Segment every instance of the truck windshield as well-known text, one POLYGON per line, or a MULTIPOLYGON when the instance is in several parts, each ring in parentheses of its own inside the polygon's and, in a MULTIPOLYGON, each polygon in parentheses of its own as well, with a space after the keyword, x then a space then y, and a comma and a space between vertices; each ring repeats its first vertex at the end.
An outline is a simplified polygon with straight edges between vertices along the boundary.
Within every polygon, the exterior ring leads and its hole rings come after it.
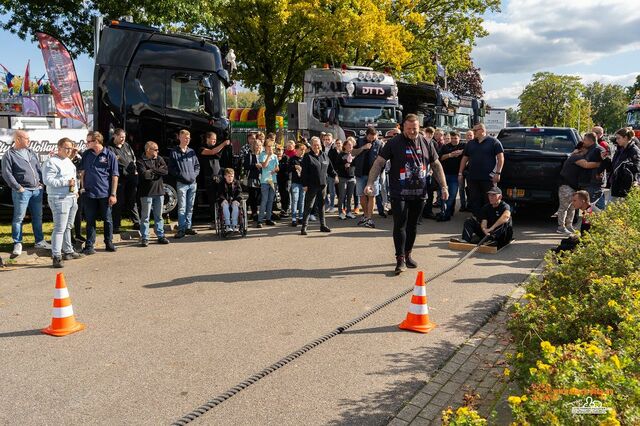
POLYGON ((629 111, 627 114, 627 125, 632 127, 635 129, 639 129, 640 127, 640 109, 636 109, 636 110, 629 111))
POLYGON ((396 123, 394 115, 394 109, 391 107, 353 107, 341 106, 338 113, 338 120, 342 123, 352 123, 356 124, 361 123, 396 123))
POLYGON ((498 138, 505 149, 522 149, 568 153, 572 152, 575 146, 570 129, 541 129, 504 129, 499 133, 498 138))
POLYGON ((200 80, 195 78, 190 79, 178 78, 171 78, 171 89, 170 108, 196 113, 214 115, 213 107, 218 100, 211 95, 213 91, 211 87, 217 88, 219 84, 217 80, 210 83, 208 88, 204 86, 200 80), (209 106, 205 96, 211 96, 211 106, 209 106))

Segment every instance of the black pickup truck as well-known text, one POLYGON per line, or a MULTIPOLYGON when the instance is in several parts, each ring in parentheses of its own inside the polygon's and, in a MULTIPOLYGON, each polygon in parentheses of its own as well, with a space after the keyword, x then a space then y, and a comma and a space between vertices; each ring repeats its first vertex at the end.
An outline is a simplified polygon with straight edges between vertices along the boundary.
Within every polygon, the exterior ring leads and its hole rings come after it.
POLYGON ((498 137, 504 148, 505 162, 501 175, 501 180, 499 185, 503 191, 503 198, 513 206, 525 204, 531 204, 557 206, 559 177, 562 165, 581 140, 579 133, 574 128, 546 127, 517 127, 502 129, 499 133, 498 137))

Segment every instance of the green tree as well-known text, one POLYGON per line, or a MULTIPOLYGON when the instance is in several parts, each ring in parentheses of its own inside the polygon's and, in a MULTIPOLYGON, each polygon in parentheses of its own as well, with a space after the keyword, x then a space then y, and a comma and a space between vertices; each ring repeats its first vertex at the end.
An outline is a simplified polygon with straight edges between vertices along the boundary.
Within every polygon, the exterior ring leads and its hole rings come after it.
POLYGON ((20 2, 1 0, 0 11, 5 20, 0 26, 17 34, 22 38, 33 37, 34 31, 43 30, 61 39, 74 56, 83 52, 93 54, 91 18, 99 14, 113 18, 130 14, 135 22, 156 26, 162 29, 215 35, 220 41, 235 50, 238 60, 238 76, 248 88, 257 88, 265 103, 267 124, 271 126, 277 113, 302 84, 304 70, 315 64, 345 62, 378 68, 389 67, 399 76, 410 81, 434 81, 436 73, 435 57, 445 66, 451 75, 470 67, 469 54, 477 38, 487 34, 482 25, 484 12, 499 10, 500 0, 452 0, 445 2, 434 0, 138 0, 101 0, 49 2, 30 0, 20 2))
POLYGON ((580 77, 553 74, 549 72, 539 72, 534 74, 532 80, 525 88, 519 98, 520 119, 523 125, 529 126, 533 125, 552 126, 576 126, 579 111, 587 110, 588 106, 582 105, 581 94, 585 88, 580 82, 580 77))
POLYGON ((640 93, 640 74, 636 76, 636 78, 635 82, 631 86, 627 87, 627 93, 629 100, 628 98, 629 101, 634 98, 637 93, 640 93))
POLYGON ((624 124, 626 108, 629 102, 628 92, 626 88, 620 85, 608 84, 603 84, 599 82, 593 82, 585 87, 583 95, 590 102, 593 122, 603 127, 607 133, 611 133, 615 131, 624 124))
POLYGON ((511 108, 506 108, 507 121, 508 125, 516 125, 520 124, 520 112, 518 109, 509 107, 511 108))

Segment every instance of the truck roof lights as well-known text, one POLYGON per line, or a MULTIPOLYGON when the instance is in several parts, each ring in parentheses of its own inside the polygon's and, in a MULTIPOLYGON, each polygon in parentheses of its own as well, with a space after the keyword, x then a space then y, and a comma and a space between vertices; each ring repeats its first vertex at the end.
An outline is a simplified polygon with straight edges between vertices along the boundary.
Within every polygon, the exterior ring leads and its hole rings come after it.
POLYGON ((365 75, 362 71, 358 73, 358 80, 364 80, 365 76, 365 75))
POLYGON ((372 77, 371 72, 366 72, 365 76, 365 80, 367 81, 371 81, 372 79, 372 77))

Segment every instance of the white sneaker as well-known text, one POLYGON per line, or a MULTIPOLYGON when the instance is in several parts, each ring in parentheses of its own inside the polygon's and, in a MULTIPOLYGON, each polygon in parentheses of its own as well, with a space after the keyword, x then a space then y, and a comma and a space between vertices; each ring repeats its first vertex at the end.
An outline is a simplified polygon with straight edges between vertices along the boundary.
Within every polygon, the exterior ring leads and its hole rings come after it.
POLYGON ((41 249, 51 250, 51 245, 44 240, 37 242, 34 246, 34 248, 41 249))
POLYGON ((347 218, 353 219, 357 217, 353 212, 348 212, 346 215, 347 218))
POLYGON ((332 213, 336 211, 336 208, 334 207, 330 207, 326 210, 328 213, 332 213))
POLYGON ((556 230, 556 233, 566 235, 570 235, 573 233, 567 229, 563 226, 559 226, 556 230))
POLYGON ((311 214, 309 216, 309 221, 317 221, 317 217, 315 215, 311 214))
POLYGON ((229 233, 233 231, 232 227, 230 225, 226 225, 225 228, 225 233, 229 233))
POLYGON ((341 212, 340 214, 339 212, 338 218, 341 220, 345 220, 346 218, 345 214, 341 212))
POLYGON ((566 227, 567 230, 571 233, 572 233, 572 234, 577 232, 575 228, 572 227, 574 226, 569 225, 571 226, 566 227))
POLYGON ((10 257, 13 258, 20 256, 22 253, 22 244, 20 243, 15 243, 14 246, 13 251, 10 257))

